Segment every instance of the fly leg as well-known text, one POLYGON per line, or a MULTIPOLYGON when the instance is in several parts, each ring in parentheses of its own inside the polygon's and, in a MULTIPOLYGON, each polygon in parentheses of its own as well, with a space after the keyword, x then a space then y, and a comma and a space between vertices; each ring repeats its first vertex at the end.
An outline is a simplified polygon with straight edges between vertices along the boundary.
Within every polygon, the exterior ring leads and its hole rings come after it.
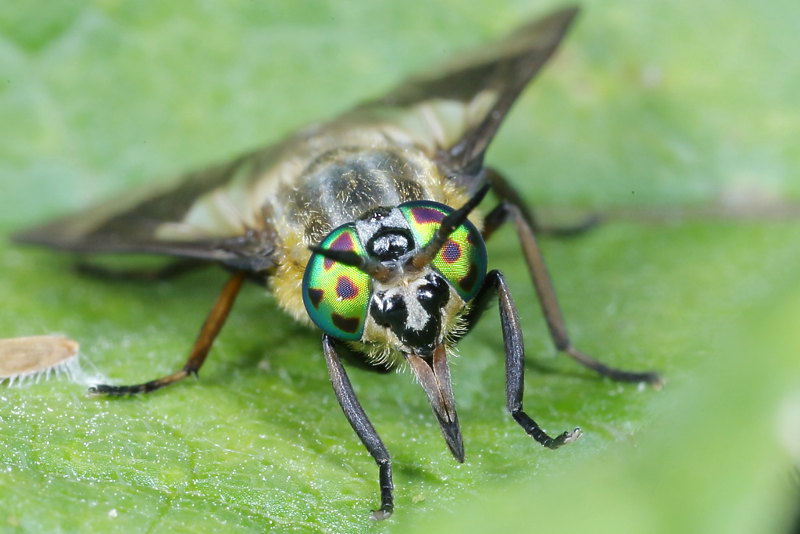
POLYGON ((501 198, 501 203, 487 215, 484 233, 484 238, 488 238, 500 225, 510 219, 514 225, 521 243, 528 268, 552 339, 557 349, 567 354, 578 362, 602 375, 617 381, 630 382, 646 382, 658 387, 662 385, 662 379, 657 372, 631 372, 608 366, 575 348, 570 341, 556 295, 540 249, 534 234, 533 219, 519 196, 501 175, 494 172, 487 175, 493 188, 501 198))
POLYGON ((235 271, 229 278, 208 315, 201 329, 190 354, 183 367, 178 371, 169 375, 141 384, 116 386, 110 385, 96 385, 88 389, 90 395, 103 395, 120 396, 151 392, 179 381, 191 375, 196 375, 203 364, 214 341, 226 320, 238 294, 246 275, 245 271, 235 271))
MULTIPOLYGON (((602 217, 597 214, 589 215, 577 223, 564 226, 550 226, 541 224, 512 185, 496 170, 489 168, 485 168, 485 175, 493 190, 505 202, 516 205, 534 233, 566 238, 575 237, 595 228, 602 221, 602 217)), ((499 221, 491 221, 487 219, 483 235, 485 241, 505 220, 501 217, 499 221)))
POLYGON ((468 316, 468 328, 473 327, 495 293, 499 298, 499 310, 505 350, 506 396, 507 408, 516 422, 539 443, 547 448, 554 449, 576 440, 581 434, 581 430, 577 428, 554 437, 549 436, 523 409, 524 375, 524 365, 525 361, 524 346, 519 317, 514 303, 501 271, 493 270, 488 273, 483 286, 474 300, 474 304, 468 316))
POLYGON ((391 459, 387 450, 378 434, 372 425, 358 400, 334 346, 334 340, 324 333, 322 340, 323 349, 328 370, 336 397, 350 424, 379 467, 379 480, 381 495, 381 505, 379 509, 372 511, 371 516, 373 520, 382 520, 387 518, 393 513, 393 488, 391 459))

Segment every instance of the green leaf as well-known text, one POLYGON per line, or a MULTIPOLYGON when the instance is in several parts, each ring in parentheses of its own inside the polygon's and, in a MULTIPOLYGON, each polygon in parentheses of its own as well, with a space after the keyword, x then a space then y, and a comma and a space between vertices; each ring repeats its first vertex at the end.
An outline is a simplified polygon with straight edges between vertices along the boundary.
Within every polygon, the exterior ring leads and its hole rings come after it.
MULTIPOLYGON (((81 342, 82 382, 59 377, 19 387, 0 386, 0 530, 31 532, 297 532, 425 531, 788 532, 800 490, 790 473, 800 462, 799 241, 792 205, 800 199, 800 71, 791 67, 800 7, 796 3, 646 2, 590 1, 558 56, 515 108, 486 159, 509 176, 547 221, 573 221, 593 211, 608 215, 609 222, 576 239, 542 241, 575 346, 615 366, 660 370, 669 382, 661 392, 602 380, 553 351, 510 227, 496 234, 489 246, 491 266, 504 270, 521 310, 528 354, 526 408, 551 433, 580 426, 585 437, 555 452, 534 444, 505 412, 502 346, 498 319, 491 313, 462 344, 452 372, 468 460, 461 466, 450 457, 422 391, 405 375, 347 367, 360 398, 394 458, 397 513, 382 525, 370 522, 367 511, 378 504, 377 469, 341 414, 329 385, 317 333, 291 321, 259 286, 246 287, 197 382, 133 399, 87 399, 84 382, 98 379, 130 384, 177 370, 226 276, 214 269, 152 284, 107 281, 76 275, 67 256, 1 243, 0 337, 63 333, 81 342)), ((275 140, 305 123, 330 117, 443 57, 501 34, 548 7, 537 3, 497 2, 353 5, 325 0, 287 3, 237 1, 199 4, 98 1, 14 3, 0 11, 0 116, 5 127, 0 135, 1 229, 5 235, 34 222, 275 140)))

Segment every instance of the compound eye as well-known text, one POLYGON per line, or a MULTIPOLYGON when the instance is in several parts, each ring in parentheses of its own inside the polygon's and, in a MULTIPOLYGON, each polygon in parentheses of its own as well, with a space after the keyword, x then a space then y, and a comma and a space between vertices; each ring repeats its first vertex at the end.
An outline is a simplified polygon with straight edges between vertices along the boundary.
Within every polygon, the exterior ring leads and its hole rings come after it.
MULTIPOLYGON (((471 222, 467 220, 450 234, 447 241, 430 264, 439 272, 456 291, 464 301, 469 301, 477 295, 485 277, 488 263, 485 245, 480 233, 471 222)), ((430 241, 446 215, 453 211, 451 207, 432 201, 415 201, 401 204, 399 208, 408 222, 416 242, 421 247, 430 241)))
MULTIPOLYGON (((317 254, 312 254, 305 270, 302 287, 303 300, 307 312, 312 321, 325 332, 338 339, 347 340, 359 340, 362 335, 370 298, 370 276, 353 266, 346 265, 317 254)), ((355 252, 360 255, 366 255, 353 224, 349 223, 333 230, 320 244, 320 248, 355 252)))

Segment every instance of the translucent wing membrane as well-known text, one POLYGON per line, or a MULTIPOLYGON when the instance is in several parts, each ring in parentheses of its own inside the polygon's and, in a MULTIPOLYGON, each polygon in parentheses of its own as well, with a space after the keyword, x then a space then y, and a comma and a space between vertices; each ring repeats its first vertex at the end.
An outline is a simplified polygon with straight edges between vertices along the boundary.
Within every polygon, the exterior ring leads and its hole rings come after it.
POLYGON ((403 109, 407 115, 397 118, 412 131, 416 129, 420 138, 429 139, 437 150, 440 163, 453 175, 470 174, 481 164, 484 153, 511 107, 523 89, 551 57, 578 12, 578 7, 570 6, 524 25, 504 38, 483 47, 471 54, 463 54, 424 75, 412 77, 389 94, 365 105, 364 111, 377 108, 403 109))
POLYGON ((278 223, 266 207, 284 184, 302 183, 308 165, 325 152, 344 146, 361 146, 387 142, 398 147, 415 147, 436 162, 442 174, 468 187, 477 182, 483 154, 519 93, 551 56, 578 10, 571 6, 523 26, 505 38, 421 76, 413 77, 385 96, 366 103, 328 123, 301 132, 267 148, 247 154, 228 163, 185 175, 173 185, 136 200, 106 203, 16 235, 15 240, 78 252, 97 253, 135 252, 163 254, 220 262, 245 271, 264 271, 278 261, 274 226, 278 223))
POLYGON ((220 188, 232 183, 236 177, 248 172, 254 162, 274 152, 275 148, 268 149, 201 171, 190 173, 169 185, 163 185, 151 194, 128 195, 19 233, 14 236, 14 241, 46 246, 79 253, 153 253, 219 262, 241 270, 256 272, 265 270, 273 265, 274 240, 272 231, 265 227, 249 212, 246 204, 236 203, 233 197, 218 194, 220 188))

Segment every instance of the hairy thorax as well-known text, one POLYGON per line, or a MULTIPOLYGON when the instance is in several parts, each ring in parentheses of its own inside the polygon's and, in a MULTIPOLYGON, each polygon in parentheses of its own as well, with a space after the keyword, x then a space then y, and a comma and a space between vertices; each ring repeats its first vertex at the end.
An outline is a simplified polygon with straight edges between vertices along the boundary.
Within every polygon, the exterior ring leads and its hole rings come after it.
POLYGON ((275 219, 278 245, 280 249, 277 276, 272 277, 272 288, 280 305, 301 322, 310 322, 302 304, 301 289, 304 270, 310 256, 309 246, 316 245, 336 227, 355 220, 364 214, 379 207, 390 207, 413 200, 431 200, 451 206, 461 206, 468 197, 443 176, 435 163, 420 150, 385 146, 348 146, 329 150, 312 161, 294 181, 284 182, 266 210, 275 219))

